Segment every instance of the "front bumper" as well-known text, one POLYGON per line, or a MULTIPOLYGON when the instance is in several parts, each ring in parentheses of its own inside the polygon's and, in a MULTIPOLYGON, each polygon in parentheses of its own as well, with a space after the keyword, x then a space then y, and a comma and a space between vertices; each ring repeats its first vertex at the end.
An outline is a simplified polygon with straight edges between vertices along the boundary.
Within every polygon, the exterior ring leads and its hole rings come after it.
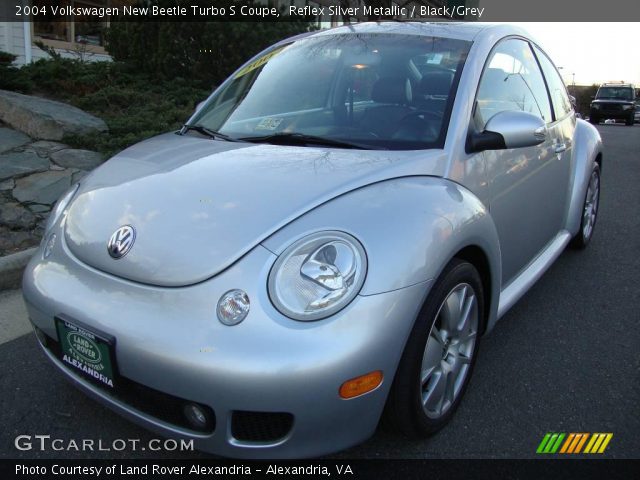
POLYGON ((196 449, 231 457, 246 458, 288 458, 316 456, 344 449, 368 438, 375 430, 408 335, 429 287, 430 281, 384 294, 357 297, 346 309, 329 319, 306 323, 287 319, 273 308, 266 290, 268 272, 276 256, 259 245, 233 266, 212 279, 189 287, 161 288, 132 283, 95 270, 76 259, 61 240, 46 261, 39 251, 26 268, 23 283, 23 292, 31 322, 49 337, 57 339, 53 316, 64 315, 116 338, 115 354, 120 375, 131 382, 178 398, 208 406, 215 412, 216 425, 213 433, 201 433, 164 420, 126 402, 68 369, 49 349, 43 348, 52 362, 81 390, 121 414, 149 429, 169 437, 193 439, 196 449), (292 427, 282 437, 264 442, 234 438, 232 418, 238 412, 286 412, 293 417, 292 427), (216 319, 215 306, 221 295, 234 287, 248 292, 252 310, 243 322, 233 327, 224 326, 216 319), (348 400, 339 397, 338 390, 343 381, 380 369, 385 376, 382 385, 370 393, 348 400))
POLYGON ((591 107, 590 112, 590 116, 593 118, 611 119, 620 120, 628 120, 634 116, 633 109, 624 109, 618 104, 600 104, 600 107, 598 108, 591 107))

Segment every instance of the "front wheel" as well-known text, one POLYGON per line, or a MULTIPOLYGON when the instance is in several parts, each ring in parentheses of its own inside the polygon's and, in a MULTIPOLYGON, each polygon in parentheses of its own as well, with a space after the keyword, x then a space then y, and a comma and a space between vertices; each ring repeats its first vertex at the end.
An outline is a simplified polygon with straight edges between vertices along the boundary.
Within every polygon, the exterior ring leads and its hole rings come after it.
POLYGON ((586 194, 583 206, 582 217, 579 231, 576 234, 571 241, 570 246, 577 249, 584 249, 590 243, 596 223, 599 206, 600 190, 600 166, 596 163, 593 168, 586 194))
POLYGON ((446 268, 434 286, 415 323, 392 385, 385 412, 386 420, 406 435, 416 437, 428 436, 438 431, 450 420, 459 404, 466 388, 475 362, 480 330, 484 320, 484 301, 482 283, 477 270, 469 263, 455 258, 446 268))

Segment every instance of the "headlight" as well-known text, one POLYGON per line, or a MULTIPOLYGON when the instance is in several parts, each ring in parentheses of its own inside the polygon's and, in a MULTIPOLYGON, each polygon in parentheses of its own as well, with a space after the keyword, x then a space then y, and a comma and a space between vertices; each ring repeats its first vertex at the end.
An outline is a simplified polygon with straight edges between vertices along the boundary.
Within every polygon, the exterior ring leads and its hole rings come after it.
POLYGON ((79 184, 75 184, 64 194, 60 197, 58 201, 48 217, 45 229, 45 234, 49 232, 58 221, 71 200, 79 188, 79 184))
POLYGON ((348 305, 359 292, 364 282, 367 268, 366 254, 361 244, 353 237, 345 233, 334 231, 327 231, 310 235, 301 239, 290 246, 279 256, 270 273, 268 283, 269 295, 276 308, 283 314, 293 319, 304 321, 318 320, 330 316, 348 305))

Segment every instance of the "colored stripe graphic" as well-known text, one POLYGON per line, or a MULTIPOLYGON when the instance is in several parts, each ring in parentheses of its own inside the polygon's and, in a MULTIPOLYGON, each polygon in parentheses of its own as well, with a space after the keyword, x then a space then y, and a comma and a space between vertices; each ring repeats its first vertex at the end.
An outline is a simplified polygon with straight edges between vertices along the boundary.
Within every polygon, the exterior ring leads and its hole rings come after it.
POLYGON ((607 433, 605 439, 601 445, 600 448, 597 453, 600 454, 604 453, 605 450, 613 436, 613 434, 611 433, 607 433))
POLYGON ((565 437, 565 433, 547 433, 544 437, 542 441, 539 445, 536 451, 537 453, 552 454, 556 453, 562 443, 562 441, 565 437))
POLYGON ((579 442, 576 446, 574 451, 571 453, 580 453, 586 441, 589 436, 589 434, 585 433, 581 433, 581 438, 579 442))
POLYGON ((598 437, 598 434, 593 434, 590 439, 585 449, 585 453, 590 453, 591 451, 592 446, 594 445, 598 437))
POLYGON ((596 441, 592 447, 591 451, 586 453, 597 453, 598 450, 603 440, 606 435, 604 434, 593 434, 598 436, 596 441))
POLYGON ((559 453, 566 453, 570 454, 575 453, 579 453, 580 450, 585 441, 589 434, 579 433, 571 433, 559 453))
POLYGON ((552 453, 551 450, 559 434, 555 433, 553 434, 552 434, 543 452, 544 453, 552 453))
POLYGON ((547 433, 543 438, 536 451, 537 454, 543 453, 543 451, 551 435, 550 433, 547 433))
POLYGON ((555 454, 560 446, 562 442, 562 441, 565 437, 565 435, 566 434, 563 433, 559 434, 557 439, 555 443, 551 449, 550 453, 551 453, 555 454))
POLYGON ((574 433, 570 433, 567 439, 563 445, 559 453, 563 453, 562 454, 566 453, 569 447, 574 440, 576 436, 576 434, 574 433))
POLYGON ((582 453, 589 454, 603 454, 614 435, 611 433, 568 433, 570 434, 549 432, 544 435, 542 440, 537 448, 536 453, 541 454, 553 454, 557 453, 564 454, 578 454, 582 453))
POLYGON ((602 454, 605 450, 609 443, 613 435, 612 433, 594 433, 586 448, 584 453, 598 454, 602 454))

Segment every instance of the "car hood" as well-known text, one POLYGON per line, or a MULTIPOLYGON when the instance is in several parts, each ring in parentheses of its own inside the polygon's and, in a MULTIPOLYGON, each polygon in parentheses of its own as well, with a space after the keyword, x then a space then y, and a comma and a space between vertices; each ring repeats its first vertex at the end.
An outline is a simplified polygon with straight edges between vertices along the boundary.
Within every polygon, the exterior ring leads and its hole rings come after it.
POLYGON ((634 104, 634 101, 630 100, 608 99, 596 99, 591 102, 593 104, 620 104, 625 105, 634 104))
POLYGON ((216 141, 193 135, 180 136, 170 133, 139 143, 114 157, 85 178, 64 219, 65 241, 69 249, 78 259, 95 268, 126 279, 159 286, 184 286, 205 280, 224 270, 275 231, 316 206, 346 192, 374 182, 401 176, 418 175, 442 175, 446 166, 446 157, 442 150, 406 152, 390 151, 372 151, 248 144, 216 141), (112 234, 123 225, 131 225, 136 230, 135 243, 125 256, 116 260, 109 255, 107 245, 112 234))

